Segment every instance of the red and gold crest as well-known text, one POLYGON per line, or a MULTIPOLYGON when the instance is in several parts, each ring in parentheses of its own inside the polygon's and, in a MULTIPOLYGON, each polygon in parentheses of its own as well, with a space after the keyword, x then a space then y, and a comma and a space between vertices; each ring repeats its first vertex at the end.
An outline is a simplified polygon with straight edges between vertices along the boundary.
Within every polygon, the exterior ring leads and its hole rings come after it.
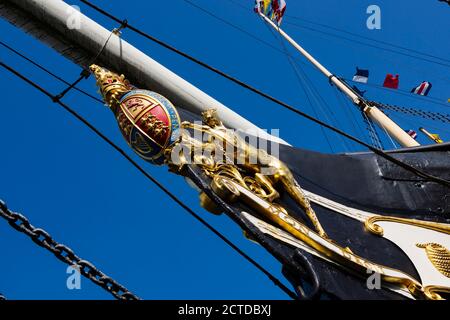
POLYGON ((179 138, 181 122, 177 111, 173 105, 168 99, 157 93, 146 90, 133 89, 123 75, 119 75, 96 65, 92 65, 90 68, 97 80, 97 84, 105 101, 114 113, 121 131, 128 144, 142 157, 147 160, 157 164, 164 164, 164 150, 171 145, 179 138))
POLYGON ((157 163, 162 163, 162 158, 164 149, 172 144, 179 137, 180 120, 177 112, 174 106, 164 97, 154 92, 143 90, 134 90, 122 97, 116 114, 120 129, 125 138, 132 148, 141 156, 145 159, 157 163))

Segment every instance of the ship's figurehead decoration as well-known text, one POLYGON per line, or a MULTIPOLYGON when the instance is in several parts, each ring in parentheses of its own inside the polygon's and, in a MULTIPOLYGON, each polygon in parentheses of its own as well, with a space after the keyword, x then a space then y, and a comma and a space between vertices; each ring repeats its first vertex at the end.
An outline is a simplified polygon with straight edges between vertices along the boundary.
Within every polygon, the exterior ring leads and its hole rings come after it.
MULTIPOLYGON (((188 159, 201 166, 205 173, 212 178, 223 173, 232 173, 233 177, 245 187, 250 187, 261 197, 271 201, 279 197, 279 193, 272 185, 280 183, 289 194, 305 211, 317 232, 323 237, 327 236, 308 201, 287 166, 276 158, 269 155, 264 151, 252 147, 237 135, 224 126, 214 110, 208 110, 202 113, 203 123, 201 125, 188 122, 180 123, 178 112, 169 100, 159 94, 147 90, 133 89, 123 75, 118 75, 106 69, 93 64, 90 68, 95 76, 104 100, 114 113, 122 134, 133 150, 146 160, 156 164, 162 164, 167 163, 173 171, 180 173, 184 165, 188 164, 188 159), (203 152, 208 149, 212 150, 218 147, 218 140, 223 150, 228 150, 227 145, 233 150, 232 159, 242 159, 240 166, 255 176, 243 178, 236 166, 237 162, 230 163, 224 159, 211 162, 212 158, 204 157, 203 152), (182 134, 180 129, 189 130, 195 130, 207 136, 207 142, 192 139, 189 134, 182 134), (268 169, 272 174, 262 174, 262 168, 268 169), (180 142, 178 148, 174 147, 176 142, 180 142), (178 150, 184 154, 174 154, 178 150), (192 159, 191 155, 200 156, 192 159)), ((212 206, 204 194, 201 198, 205 205, 212 206)))
POLYGON ((96 77, 98 86, 105 102, 112 110, 118 123, 123 136, 133 150, 146 160, 156 164, 164 164, 164 151, 174 143, 180 136, 180 118, 177 111, 170 101, 161 95, 152 91, 135 89, 128 82, 123 75, 118 75, 96 65, 89 67, 96 77))
MULTIPOLYGON (((123 136, 132 149, 141 157, 155 164, 166 164, 171 171, 184 176, 188 176, 186 168, 192 163, 210 183, 210 191, 228 205, 237 202, 252 210, 252 214, 240 210, 240 215, 252 224, 263 234, 268 235, 289 246, 307 251, 320 259, 353 274, 365 282, 368 271, 375 272, 382 278, 384 288, 410 298, 442 299, 441 293, 450 293, 450 228, 449 224, 380 215, 352 208, 302 189, 287 165, 265 151, 252 146, 237 134, 226 128, 214 110, 203 111, 201 123, 181 122, 177 110, 168 99, 157 93, 132 87, 123 75, 119 75, 93 64, 90 68, 97 80, 97 84, 105 102, 113 112, 123 136), (387 239, 399 247, 416 268, 419 278, 404 271, 369 260, 364 253, 353 252, 353 248, 344 247, 329 237, 322 226, 311 203, 326 208, 335 214, 358 221, 368 234, 387 239), (280 194, 286 194, 305 214, 305 219, 295 217, 280 201, 280 194), (217 157, 218 150, 232 150, 232 157, 227 157, 227 152, 221 153, 225 158, 217 157), (190 132, 202 133, 202 139, 190 136, 190 132)), ((203 207, 209 211, 217 214, 225 210, 202 189, 200 200, 203 207)))

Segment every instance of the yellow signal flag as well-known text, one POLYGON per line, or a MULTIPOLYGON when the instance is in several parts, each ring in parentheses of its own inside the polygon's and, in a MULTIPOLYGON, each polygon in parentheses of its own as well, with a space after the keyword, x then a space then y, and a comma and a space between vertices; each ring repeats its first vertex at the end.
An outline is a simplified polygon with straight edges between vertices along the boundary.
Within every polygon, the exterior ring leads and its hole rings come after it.
POLYGON ((432 134, 433 137, 436 143, 440 144, 444 142, 440 137, 439 134, 432 134))
POLYGON ((432 133, 428 132, 425 128, 422 127, 418 129, 423 133, 430 139, 436 143, 439 144, 441 144, 445 142, 440 138, 439 134, 432 133))

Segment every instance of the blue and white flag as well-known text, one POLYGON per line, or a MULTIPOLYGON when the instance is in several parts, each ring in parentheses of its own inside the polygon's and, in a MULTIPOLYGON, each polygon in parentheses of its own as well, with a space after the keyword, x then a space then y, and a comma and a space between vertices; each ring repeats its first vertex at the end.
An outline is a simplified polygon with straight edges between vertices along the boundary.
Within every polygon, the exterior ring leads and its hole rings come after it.
POLYGON ((360 70, 357 66, 356 71, 357 69, 356 73, 353 78, 353 81, 361 83, 365 83, 365 85, 368 81, 369 75, 369 70, 361 69, 360 70))

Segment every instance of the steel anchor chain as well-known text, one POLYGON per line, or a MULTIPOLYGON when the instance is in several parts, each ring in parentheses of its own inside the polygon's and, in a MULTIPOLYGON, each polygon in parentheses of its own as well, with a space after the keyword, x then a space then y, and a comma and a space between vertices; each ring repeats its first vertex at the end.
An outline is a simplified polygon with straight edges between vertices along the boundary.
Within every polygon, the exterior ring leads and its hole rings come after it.
MULTIPOLYGON (((111 294, 116 298, 120 300, 139 300, 138 297, 116 281, 99 270, 91 263, 78 257, 70 248, 65 245, 59 243, 54 240, 49 233, 42 229, 34 227, 24 215, 10 211, 2 200, 0 200, 0 216, 6 220, 14 229, 29 236, 36 244, 48 250, 54 254, 56 258, 78 270, 81 274, 111 294)), ((0 294, 0 300, 5 300, 4 296, 0 294)))

